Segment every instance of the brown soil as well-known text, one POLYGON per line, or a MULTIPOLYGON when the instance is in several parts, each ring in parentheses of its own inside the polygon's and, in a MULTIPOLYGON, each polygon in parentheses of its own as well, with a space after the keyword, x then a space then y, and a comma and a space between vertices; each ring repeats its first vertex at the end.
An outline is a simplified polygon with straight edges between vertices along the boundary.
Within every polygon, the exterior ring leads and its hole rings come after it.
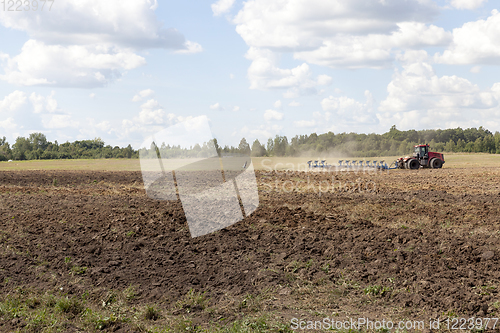
MULTIPOLYGON (((273 293, 274 297, 261 308, 282 316, 285 323, 292 317, 319 317, 336 313, 339 317, 366 316, 377 318, 436 318, 451 313, 462 316, 498 316, 500 277, 500 189, 500 172, 495 169, 398 170, 388 173, 258 173, 260 207, 248 218, 226 229, 197 238, 191 239, 180 201, 155 201, 144 194, 140 172, 25 171, 0 173, 0 293, 5 296, 20 286, 37 290, 62 290, 72 296, 90 291, 122 290, 135 285, 138 296, 134 303, 141 304, 159 303, 168 307, 184 297, 191 290, 205 292, 217 314, 198 312, 202 322, 216 320, 212 316, 236 319, 241 314, 227 305, 251 295, 273 293), (69 274, 69 265, 88 268, 80 275, 69 274)), ((16 330, 16 322, 0 322, 5 331, 16 330)))

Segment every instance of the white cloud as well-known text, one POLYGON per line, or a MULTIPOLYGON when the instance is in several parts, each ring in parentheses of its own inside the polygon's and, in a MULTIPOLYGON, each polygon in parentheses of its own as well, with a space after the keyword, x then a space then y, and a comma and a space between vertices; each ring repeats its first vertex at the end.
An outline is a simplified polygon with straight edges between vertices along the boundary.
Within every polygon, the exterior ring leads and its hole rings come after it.
POLYGON ((466 23, 460 28, 453 29, 453 41, 448 49, 443 52, 442 54, 438 53, 434 56, 434 60, 438 63, 453 64, 492 64, 497 65, 500 60, 500 13, 496 8, 486 20, 480 20, 466 23))
POLYGON ((389 34, 396 30, 399 22, 427 22, 438 15, 437 5, 433 1, 423 0, 409 0, 403 2, 399 0, 372 1, 358 0, 345 1, 339 0, 334 0, 326 2, 322 0, 293 0, 289 1, 277 0, 250 0, 245 3, 243 8, 237 15, 234 20, 237 25, 236 30, 249 46, 292 51, 311 49, 315 49, 323 45, 326 36, 347 35, 389 34))
POLYGON ((317 93, 316 87, 328 81, 328 76, 324 75, 320 76, 317 80, 312 80, 312 73, 308 65, 304 63, 292 69, 282 69, 277 66, 278 60, 278 56, 270 50, 264 50, 251 47, 245 56, 253 61, 248 70, 248 75, 250 82, 250 89, 258 89, 262 90, 279 88, 288 89, 295 92, 295 94, 306 94, 317 93))
POLYGON ((106 1, 94 0, 67 0, 69 1, 56 2, 49 11, 24 12, 22 16, 14 15, 6 11, 0 11, 0 23, 6 27, 27 32, 31 38, 50 44, 73 45, 90 45, 111 43, 122 47, 149 48, 186 49, 186 41, 183 35, 173 28, 165 29, 157 18, 154 11, 158 6, 157 1, 141 0, 110 0, 106 1))
POLYGON ((203 51, 200 44, 185 39, 183 35, 173 28, 164 28, 162 23, 158 21, 154 12, 158 5, 157 0, 111 0, 107 1, 91 0, 67 0, 52 6, 51 11, 23 12, 23 16, 13 15, 7 11, 0 11, 0 24, 8 28, 26 32, 29 38, 18 55, 5 55, 0 53, 4 74, 0 74, 0 79, 16 85, 49 85, 67 87, 102 87, 120 78, 125 71, 134 69, 145 64, 145 58, 135 52, 150 48, 159 48, 170 49, 178 53, 195 53, 203 51))
POLYGON ((210 109, 212 110, 223 111, 224 109, 218 102, 214 104, 209 106, 210 109))
POLYGON ((475 9, 479 7, 484 3, 488 1, 489 0, 451 0, 450 3, 452 6, 458 9, 466 9, 471 10, 475 9))
POLYGON ((481 66, 475 66, 471 68, 470 71, 471 73, 475 73, 476 74, 480 72, 481 70, 481 66))
POLYGON ((435 2, 430 0, 354 0, 348 1, 334 0, 326 2, 322 0, 248 0, 232 21, 236 26, 236 30, 250 48, 245 57, 252 61, 248 73, 251 89, 266 89, 275 88, 288 89, 285 98, 317 93, 316 86, 331 84, 332 78, 326 75, 321 75, 314 80, 308 63, 335 68, 386 68, 391 66, 395 56, 403 50, 431 46, 440 46, 450 44, 452 34, 439 27, 426 23, 437 17, 439 10, 435 2), (279 56, 284 53, 291 53, 295 59, 306 62, 292 69, 279 68, 279 56))
POLYGON ((381 68, 390 67, 393 61, 397 55, 397 51, 401 49, 409 49, 428 46, 440 46, 449 44, 452 39, 452 34, 439 27, 418 22, 402 22, 397 24, 398 29, 390 34, 346 35, 340 34, 326 39, 321 46, 312 50, 302 51, 293 53, 295 58, 319 65, 328 66, 334 68, 340 67, 355 68, 381 68))
POLYGON ((95 93, 91 93, 90 95, 89 93, 89 98, 91 99, 95 99, 96 95, 95 93))
POLYGON ((235 75, 234 77, 234 74, 230 73, 232 74, 229 75, 230 79, 234 79, 235 75))
POLYGON ((190 41, 186 41, 183 45, 184 47, 181 49, 175 51, 175 53, 182 54, 192 54, 202 52, 203 50, 202 46, 198 43, 190 41))
POLYGON ((111 130, 111 123, 108 121, 101 121, 95 125, 95 127, 104 132, 111 130))
POLYGON ((151 125, 155 124, 159 125, 164 123, 164 119, 165 113, 162 109, 158 109, 154 110, 150 109, 142 109, 139 114, 138 119, 141 124, 147 125, 151 125))
POLYGON ((47 115, 42 115, 42 123, 45 129, 59 129, 74 128, 79 127, 79 122, 72 119, 73 118, 69 115, 53 114, 45 114, 47 115))
POLYGON ((23 46, 20 54, 6 61, 4 67, 5 75, 0 75, 0 79, 4 80, 11 84, 24 85, 54 85, 68 87, 92 87, 103 86, 121 76, 123 71, 139 67, 145 64, 145 59, 128 50, 110 46, 99 45, 89 46, 79 46, 75 45, 69 46, 49 45, 33 40, 29 40, 23 46))
POLYGON ((35 113, 40 113, 47 112, 52 113, 57 112, 55 111, 61 112, 60 108, 59 110, 57 101, 54 97, 55 95, 55 91, 52 91, 50 95, 46 97, 37 94, 33 92, 30 96, 29 99, 33 106, 34 112, 35 113))
POLYGON ((281 100, 278 100, 273 104, 275 108, 280 109, 282 107, 282 103, 281 100))
POLYGON ((153 99, 148 100, 148 101, 141 105, 141 109, 152 109, 158 107, 159 105, 158 101, 154 99, 153 99))
POLYGON ((235 0, 218 0, 217 2, 212 4, 211 7, 214 16, 219 16, 226 13, 230 11, 230 10, 234 4, 235 0))
POLYGON ((6 96, 5 96, 3 100, 0 100, 0 112, 13 112, 19 110, 26 102, 27 98, 25 93, 21 91, 16 90, 10 94, 6 96))
POLYGON ((15 123, 14 118, 10 117, 2 121, 0 121, 0 127, 10 132, 17 129, 18 125, 15 123))
POLYGON ((145 98, 152 96, 154 94, 154 90, 150 89, 146 89, 139 92, 139 93, 134 96, 132 100, 133 102, 137 102, 141 101, 145 98))
POLYGON ((323 110, 333 112, 336 114, 336 121, 340 123, 360 125, 361 124, 373 124, 377 122, 376 116, 372 113, 374 101, 372 94, 367 90, 365 94, 366 101, 363 103, 351 98, 344 96, 339 97, 331 96, 322 100, 321 105, 323 110))
POLYGON ((316 126, 316 121, 314 120, 302 120, 298 121, 294 121, 294 126, 298 128, 310 128, 316 126))
POLYGON ((293 101, 288 104, 288 105, 292 107, 298 107, 302 105, 300 103, 296 101, 293 101))
POLYGON ((233 112, 238 112, 240 109, 240 107, 238 106, 234 106, 233 108, 233 112))
MULTIPOLYGON (((145 138, 143 137, 159 131, 165 128, 165 126, 169 126, 186 119, 180 116, 177 116, 172 113, 167 113, 159 103, 155 99, 151 99, 141 105, 141 110, 138 115, 130 119, 123 119, 121 123, 121 130, 116 133, 119 138, 125 140, 128 142, 140 142, 145 138)), ((102 124, 103 128, 109 124, 102 124)))
POLYGON ((330 85, 332 81, 332 78, 330 76, 326 75, 319 75, 317 79, 318 85, 330 85))
POLYGON ((500 92, 500 84, 496 84, 490 89, 481 90, 477 85, 472 83, 468 80, 454 75, 438 77, 430 64, 422 62, 405 65, 402 72, 396 71, 387 89, 389 94, 386 99, 380 103, 377 116, 382 126, 386 127, 396 123, 400 128, 420 128, 425 127, 430 128, 469 127, 481 122, 496 122, 496 126, 500 125, 500 112, 499 108, 500 92))
POLYGON ((274 125, 267 124, 265 125, 261 125, 256 128, 249 128, 248 126, 244 126, 241 130, 233 132, 232 136, 240 137, 242 135, 246 137, 248 141, 252 142, 254 138, 259 139, 261 143, 265 145, 268 139, 273 137, 281 132, 284 126, 273 124, 274 125))
POLYGON ((269 109, 270 110, 266 110, 264 114, 264 119, 268 121, 275 120, 283 120, 284 116, 284 113, 279 112, 275 110, 269 109))

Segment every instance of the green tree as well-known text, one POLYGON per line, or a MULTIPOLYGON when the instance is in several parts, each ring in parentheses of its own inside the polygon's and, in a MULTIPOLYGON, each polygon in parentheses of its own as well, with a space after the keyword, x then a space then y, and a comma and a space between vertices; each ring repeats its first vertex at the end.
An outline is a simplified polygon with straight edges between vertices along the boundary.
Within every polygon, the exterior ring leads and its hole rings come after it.
POLYGON ((454 152, 456 148, 455 142, 454 141, 450 139, 446 144, 445 147, 445 151, 450 152, 454 152))
POLYGON ((273 139, 269 138, 267 142, 267 155, 270 156, 274 155, 274 143, 273 139))
POLYGON ((32 148, 31 143, 28 138, 22 137, 18 137, 17 136, 16 141, 12 147, 12 154, 14 159, 19 160, 25 160, 31 157, 31 152, 32 148))
POLYGON ((274 154, 277 156, 285 156, 287 150, 288 144, 288 140, 286 136, 282 136, 276 135, 275 139, 274 140, 274 154))
POLYGON ((8 160, 12 158, 12 152, 9 144, 7 141, 5 136, 1 139, 0 140, 0 161, 4 161, 8 160))
POLYGON ((258 139, 256 139, 253 143, 251 149, 251 156, 257 157, 261 157, 266 155, 266 150, 264 146, 260 143, 258 139))
POLYGON ((35 151, 39 149, 44 150, 48 147, 49 143, 47 140, 46 136, 42 133, 38 132, 36 132, 30 134, 28 139, 31 145, 31 151, 35 151))

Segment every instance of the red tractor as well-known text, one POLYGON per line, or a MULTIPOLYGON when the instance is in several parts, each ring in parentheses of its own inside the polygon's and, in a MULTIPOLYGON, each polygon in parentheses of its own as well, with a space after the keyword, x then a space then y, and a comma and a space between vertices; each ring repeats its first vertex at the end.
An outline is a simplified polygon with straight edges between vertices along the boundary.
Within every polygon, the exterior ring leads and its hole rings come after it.
POLYGON ((429 144, 419 145, 414 146, 415 150, 412 157, 408 156, 400 158, 396 160, 396 167, 400 169, 419 169, 420 167, 425 168, 442 168, 442 165, 445 163, 443 154, 429 151, 429 144))

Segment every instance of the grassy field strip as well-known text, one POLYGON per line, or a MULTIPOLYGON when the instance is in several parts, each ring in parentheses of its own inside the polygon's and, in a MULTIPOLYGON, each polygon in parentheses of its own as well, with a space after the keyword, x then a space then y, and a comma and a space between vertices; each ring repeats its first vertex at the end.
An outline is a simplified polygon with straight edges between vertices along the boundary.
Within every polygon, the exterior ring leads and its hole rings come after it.
MULTIPOLYGON (((77 159, 73 160, 37 160, 5 162, 0 162, 0 170, 73 170, 118 171, 140 171, 141 168, 139 159, 77 159)), ((396 156, 386 156, 384 157, 357 158, 335 157, 320 157, 316 158, 302 157, 264 157, 252 158, 254 169, 259 170, 285 170, 304 171, 308 169, 307 160, 326 160, 329 165, 338 165, 338 160, 376 161, 380 161, 384 160, 388 165, 398 157, 396 156)), ((445 154, 445 163, 444 168, 464 168, 487 167, 500 167, 500 154, 445 154)), ((179 161, 176 164, 182 165, 184 161, 179 161)))

